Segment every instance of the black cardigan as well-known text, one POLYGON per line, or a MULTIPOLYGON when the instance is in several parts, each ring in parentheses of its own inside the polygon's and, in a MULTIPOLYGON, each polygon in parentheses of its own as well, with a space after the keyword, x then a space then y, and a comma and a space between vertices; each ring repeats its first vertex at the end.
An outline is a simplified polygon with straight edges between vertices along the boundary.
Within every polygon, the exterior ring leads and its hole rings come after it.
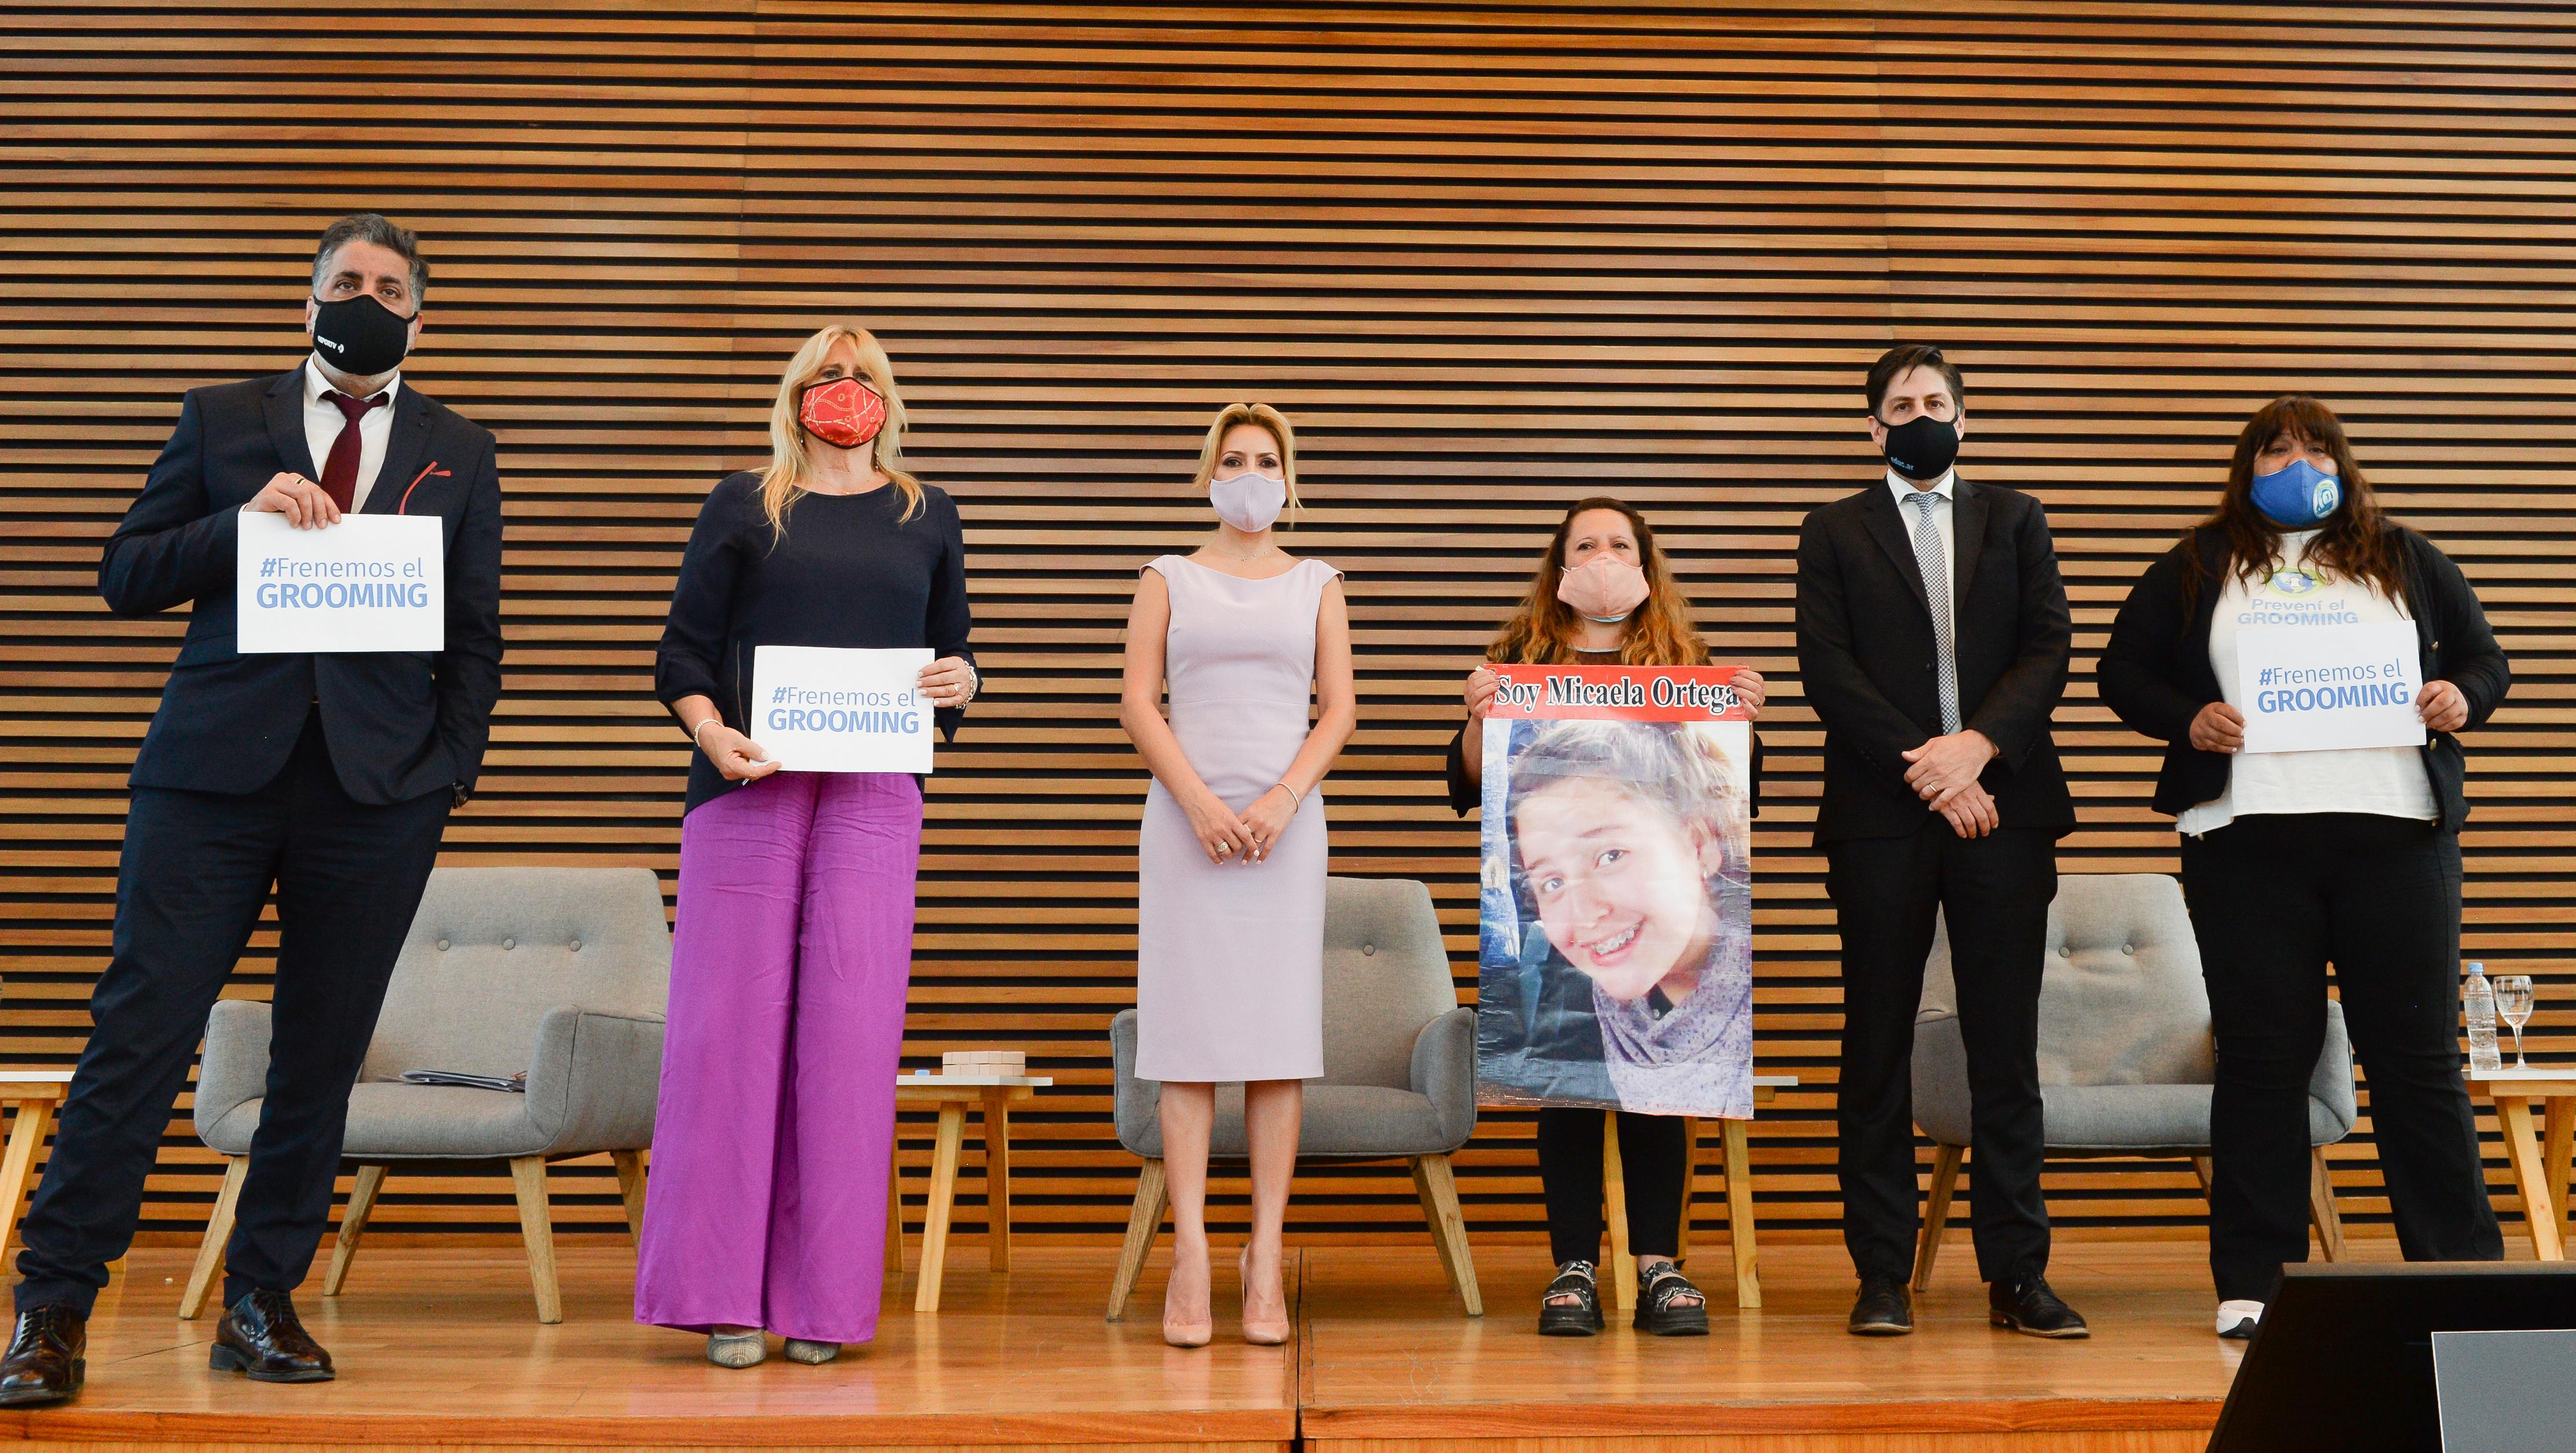
MULTIPOLYGON (((938 656, 972 658, 961 526, 955 505, 943 491, 925 485, 921 512, 901 520, 902 497, 892 484, 861 495, 803 495, 789 509, 785 538, 777 538, 761 507, 758 474, 744 471, 717 484, 702 508, 685 552, 656 662, 656 696, 668 706, 691 694, 710 697, 726 725, 753 736, 744 697, 751 687, 754 648, 762 644, 841 648, 929 648, 938 656)), ((688 810, 744 784, 727 781, 702 751, 693 751, 687 798, 688 810)), ((939 708, 933 722, 951 740, 962 721, 962 708, 939 708)))
MULTIPOLYGON (((2101 698, 2127 726, 2168 743, 2152 806, 2173 817, 2223 794, 2229 783, 2230 757, 2190 746, 2189 726, 2206 704, 2224 699, 2207 653, 2212 620, 2225 585, 2226 542, 2215 530, 2195 530, 2146 571, 2120 610, 2096 672, 2101 698), (2185 621, 2183 589, 2186 570, 2197 570, 2200 580, 2195 609, 2185 621)), ((2448 680, 2461 692, 2469 712, 2463 731, 2484 724, 2507 694, 2511 672, 2472 590, 2456 565, 2423 534, 2396 525, 2404 557, 2404 595, 2417 629, 2423 680, 2448 680)), ((2442 828, 2457 832, 2468 814, 2463 751, 2451 733, 2433 732, 2422 749, 2442 828)))

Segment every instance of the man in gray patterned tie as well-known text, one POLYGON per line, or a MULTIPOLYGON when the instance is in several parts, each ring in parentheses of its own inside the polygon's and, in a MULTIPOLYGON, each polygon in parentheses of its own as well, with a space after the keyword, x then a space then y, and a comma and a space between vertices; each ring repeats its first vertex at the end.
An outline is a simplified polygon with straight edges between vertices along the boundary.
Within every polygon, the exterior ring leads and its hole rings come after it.
POLYGON ((1862 1335, 1902 1335, 1913 1326, 1906 1288, 1919 1224, 1909 1078, 1913 1029, 1937 913, 1946 915, 1971 1097, 1975 1249, 1996 1325, 2044 1337, 2085 1337, 2085 1323, 2045 1282, 2050 1233, 2040 1183, 2044 1125, 2036 1062, 2037 1010, 2047 910, 2056 890, 2055 843, 2076 821, 2048 725, 2068 675, 2071 621, 2043 507, 2028 494, 1964 479, 1952 468, 1966 425, 1961 371, 1936 348, 1907 344, 1888 351, 1868 373, 1869 431, 1888 461, 1885 479, 1807 515, 1798 549, 1797 632, 1804 691, 1825 729, 1823 791, 1815 829, 1842 944, 1844 1019, 1837 1112, 1845 1239, 1862 1285, 1849 1328, 1862 1335))

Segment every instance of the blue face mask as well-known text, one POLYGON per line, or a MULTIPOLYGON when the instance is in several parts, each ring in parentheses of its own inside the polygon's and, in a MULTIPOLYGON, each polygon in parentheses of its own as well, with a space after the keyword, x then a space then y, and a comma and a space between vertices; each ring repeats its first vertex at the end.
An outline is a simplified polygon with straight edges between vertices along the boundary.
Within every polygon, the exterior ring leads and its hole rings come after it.
POLYGON ((2286 467, 2273 473, 2256 475, 2250 480, 2250 500, 2260 513, 2279 527, 2295 530, 2311 528, 2330 518, 2340 506, 2343 494, 2337 477, 2317 470, 2304 459, 2295 459, 2286 467))

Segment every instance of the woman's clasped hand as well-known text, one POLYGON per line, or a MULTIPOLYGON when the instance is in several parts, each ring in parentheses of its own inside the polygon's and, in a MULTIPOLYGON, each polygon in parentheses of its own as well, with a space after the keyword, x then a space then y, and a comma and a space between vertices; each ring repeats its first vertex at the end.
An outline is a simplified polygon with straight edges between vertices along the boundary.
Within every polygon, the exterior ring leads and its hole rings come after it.
POLYGON ((1221 865, 1233 863, 1255 864, 1265 861, 1301 805, 1298 799, 1284 784, 1271 787, 1238 814, 1212 792, 1203 792, 1184 806, 1194 833, 1212 862, 1221 865))

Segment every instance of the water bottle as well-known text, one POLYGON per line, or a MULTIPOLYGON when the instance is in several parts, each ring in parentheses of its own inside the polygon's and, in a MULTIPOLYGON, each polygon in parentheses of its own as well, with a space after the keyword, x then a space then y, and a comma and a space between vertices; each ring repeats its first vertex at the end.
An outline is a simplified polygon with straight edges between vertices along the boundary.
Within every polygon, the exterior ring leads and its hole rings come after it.
POLYGON ((2492 987, 2479 962, 2469 962, 2467 983, 2462 994, 2469 1039, 2470 1069, 2473 1074, 2502 1069, 2496 1029, 2496 1005, 2492 987))

